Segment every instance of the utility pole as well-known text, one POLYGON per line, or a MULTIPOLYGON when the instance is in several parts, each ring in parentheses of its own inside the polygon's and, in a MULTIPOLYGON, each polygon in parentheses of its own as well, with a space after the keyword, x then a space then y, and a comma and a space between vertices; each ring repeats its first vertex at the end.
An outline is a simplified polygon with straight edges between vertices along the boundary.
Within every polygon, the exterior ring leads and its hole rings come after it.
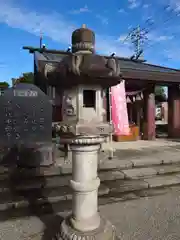
POLYGON ((141 37, 140 26, 138 25, 136 32, 134 36, 133 35, 131 36, 132 42, 133 43, 134 41, 135 49, 135 53, 137 57, 141 49, 141 45, 140 40, 141 42, 141 37))
POLYGON ((143 45, 145 41, 146 39, 147 41, 147 35, 148 31, 144 29, 141 29, 139 25, 137 27, 132 30, 124 40, 124 41, 122 42, 129 41, 129 39, 134 46, 134 56, 133 54, 132 58, 137 60, 141 55, 142 57, 143 51, 144 53, 143 49, 143 45))
POLYGON ((42 31, 40 31, 40 50, 42 47, 43 34, 42 31))

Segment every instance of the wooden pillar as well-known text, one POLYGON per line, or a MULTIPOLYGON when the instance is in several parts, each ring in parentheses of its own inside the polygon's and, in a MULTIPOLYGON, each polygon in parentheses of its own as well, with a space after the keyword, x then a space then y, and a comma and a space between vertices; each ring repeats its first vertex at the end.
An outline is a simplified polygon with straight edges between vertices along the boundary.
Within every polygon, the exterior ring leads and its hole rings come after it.
POLYGON ((156 136, 155 116, 155 100, 154 85, 149 85, 145 91, 144 92, 144 116, 143 133, 143 140, 154 140, 156 136))
POLYGON ((173 138, 179 138, 180 136, 180 93, 179 86, 176 84, 172 84, 172 85, 168 87, 168 137, 173 138))
POLYGON ((141 108, 141 104, 140 106, 141 102, 140 101, 136 101, 136 124, 139 128, 140 131, 140 123, 141 119, 139 118, 141 118, 140 114, 141 108))

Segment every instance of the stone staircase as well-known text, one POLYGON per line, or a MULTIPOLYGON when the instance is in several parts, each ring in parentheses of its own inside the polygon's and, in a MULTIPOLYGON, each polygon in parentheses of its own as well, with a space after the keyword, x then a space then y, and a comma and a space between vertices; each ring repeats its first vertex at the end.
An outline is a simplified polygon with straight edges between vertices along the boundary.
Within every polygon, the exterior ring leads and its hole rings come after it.
MULTIPOLYGON (((99 165, 99 176, 101 180, 101 185, 99 189, 99 203, 104 204, 113 201, 123 201, 129 199, 134 199, 142 197, 152 196, 158 194, 163 194, 172 189, 176 188, 180 191, 180 147, 170 146, 172 147, 164 147, 157 149, 151 149, 143 151, 117 151, 113 160, 107 160, 107 153, 102 153, 99 165)), ((72 168, 71 164, 65 164, 61 162, 61 164, 47 168, 48 167, 40 167, 35 169, 11 168, 0 166, 0 217, 14 216, 18 216, 22 214, 29 214, 29 211, 33 212, 37 210, 45 212, 53 209, 53 211, 62 211, 71 209, 71 203, 72 195, 68 183, 71 178, 72 168)))

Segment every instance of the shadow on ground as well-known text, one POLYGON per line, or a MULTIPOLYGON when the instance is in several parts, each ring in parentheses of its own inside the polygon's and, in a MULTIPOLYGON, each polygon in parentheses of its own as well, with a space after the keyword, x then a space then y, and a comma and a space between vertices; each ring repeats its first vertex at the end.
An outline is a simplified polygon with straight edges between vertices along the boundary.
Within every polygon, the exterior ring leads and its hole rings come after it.
MULTIPOLYGON (((15 206, 10 209, 1 212, 0 217, 0 221, 5 221, 11 219, 17 218, 21 218, 27 216, 37 216, 41 220, 45 227, 44 231, 42 235, 42 240, 52 240, 56 235, 59 231, 60 225, 63 219, 60 215, 57 215, 57 211, 55 211, 51 203, 49 202, 47 197, 43 195, 43 190, 46 186, 46 181, 45 177, 41 177, 41 186, 31 191, 20 191, 16 190, 18 186, 18 184, 22 183, 21 173, 23 170, 24 166, 18 164, 17 157, 19 154, 18 149, 14 148, 8 151, 7 151, 2 160, 0 164, 9 169, 9 174, 7 182, 7 187, 9 188, 12 199, 20 196, 24 198, 24 199, 28 201, 28 207, 22 207, 18 209, 15 206), (39 199, 41 199, 43 203, 39 204, 39 199)), ((64 204, 63 206, 59 203, 60 210, 64 211, 67 207, 64 204)), ((31 168, 31 170, 34 170, 34 175, 38 174, 37 172, 38 168, 31 168)), ((68 208, 70 208, 70 204, 68 204, 68 208)))
MULTIPOLYGON (((28 216, 37 216, 44 224, 45 228, 42 234, 42 240, 51 240, 59 231, 60 224, 63 219, 62 214, 61 217, 58 213, 66 212, 71 210, 71 200, 61 200, 51 203, 48 198, 44 193, 46 186, 47 182, 45 177, 41 177, 41 185, 37 188, 32 190, 24 191, 18 191, 17 188, 20 183, 22 185, 22 179, 23 166, 18 166, 17 161, 18 150, 14 148, 9 151, 5 154, 1 164, 8 168, 9 174, 7 182, 6 187, 10 189, 11 198, 17 199, 19 195, 28 201, 28 206, 15 206, 8 209, 0 209, 0 221, 4 221, 16 218, 22 218, 28 216), (38 200, 41 199, 41 201, 38 200)), ((147 197, 149 193, 145 191, 138 191, 122 193, 117 193, 111 192, 99 198, 99 205, 110 204, 116 202, 129 200, 133 200, 137 199, 141 197, 147 197)), ((118 154, 124 154, 125 157, 136 157, 140 156, 147 155, 147 153, 152 154, 152 149, 146 149, 146 151, 126 150, 116 152, 116 156, 118 154)), ((166 193, 168 189, 164 189, 160 191, 152 191, 151 196, 162 194, 166 193)), ((34 170, 34 175, 38 175, 38 167, 36 168, 31 168, 31 170, 34 170)), ((4 193, 2 193, 2 199, 0 196, 0 203, 4 201, 6 205, 8 203, 3 200, 4 193)), ((108 186, 108 180, 105 184, 108 186)), ((161 152, 162 148, 157 151, 161 152)), ((115 182, 119 185, 118 181, 115 182)))

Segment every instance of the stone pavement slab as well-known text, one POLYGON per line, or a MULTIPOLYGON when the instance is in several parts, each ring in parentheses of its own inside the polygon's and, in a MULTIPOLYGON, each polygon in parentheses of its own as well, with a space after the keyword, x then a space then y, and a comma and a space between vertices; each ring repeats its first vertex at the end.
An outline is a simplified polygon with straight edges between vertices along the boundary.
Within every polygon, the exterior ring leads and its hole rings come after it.
POLYGON ((163 152, 162 155, 163 164, 167 164, 180 163, 180 152, 177 152, 175 151, 171 153, 167 151, 165 152, 163 152))
MULTIPOLYGON (((113 142, 112 145, 113 149, 117 150, 117 149, 121 150, 128 149, 132 149, 141 150, 147 148, 154 148, 167 147, 180 146, 180 142, 174 140, 164 139, 157 139, 153 141, 146 141, 142 140, 127 142, 113 142)), ((107 150, 111 147, 111 143, 107 142, 102 145, 102 149, 107 150)))
POLYGON ((150 177, 151 175, 151 177, 157 174, 157 171, 155 169, 148 167, 150 168, 137 168, 125 170, 121 170, 122 174, 123 172, 125 176, 125 179, 137 179, 145 177, 150 177))
POLYGON ((121 179, 124 179, 125 177, 124 173, 119 171, 112 170, 111 172, 101 172, 97 175, 100 177, 101 181, 106 181, 104 180, 109 181, 121 179))
POLYGON ((153 165, 158 165, 162 164, 162 159, 157 157, 158 156, 152 157, 154 156, 146 156, 148 157, 144 157, 137 159, 131 159, 131 161, 134 167, 143 167, 153 165))
POLYGON ((147 179, 144 179, 145 182, 147 182, 150 188, 158 187, 162 187, 172 185, 179 184, 180 182, 180 178, 179 178, 175 175, 171 175, 169 176, 159 176, 147 179))
POLYGON ((153 166, 153 168, 158 172, 156 173, 160 175, 162 174, 175 173, 180 172, 180 166, 179 164, 175 164, 173 165, 167 165, 169 166, 165 165, 157 166, 153 166))
POLYGON ((119 159, 117 160, 111 159, 113 160, 108 160, 99 165, 99 169, 103 170, 110 169, 121 169, 132 168, 132 164, 133 165, 131 161, 127 160, 123 160, 119 159))
POLYGON ((125 192, 129 191, 128 192, 132 191, 137 190, 147 189, 148 187, 148 183, 142 180, 132 180, 134 181, 126 180, 117 180, 115 181, 105 181, 104 184, 110 188, 110 192, 118 192, 120 193, 125 192))

